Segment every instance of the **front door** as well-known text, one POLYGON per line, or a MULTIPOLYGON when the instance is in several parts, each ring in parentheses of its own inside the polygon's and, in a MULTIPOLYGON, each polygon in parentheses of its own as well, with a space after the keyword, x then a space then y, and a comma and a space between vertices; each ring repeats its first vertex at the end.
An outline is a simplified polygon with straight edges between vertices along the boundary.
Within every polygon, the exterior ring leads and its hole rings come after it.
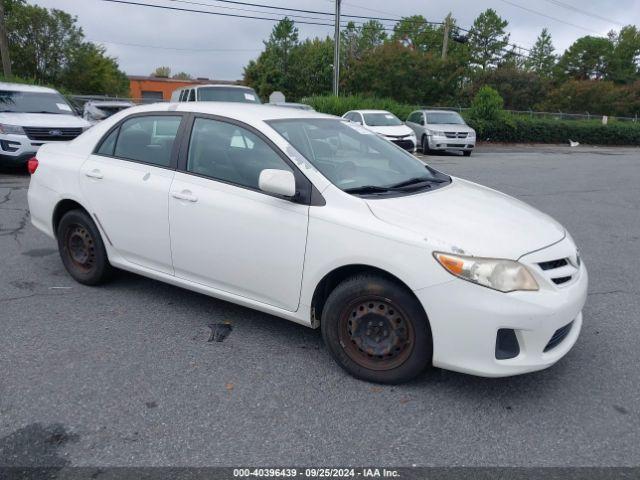
POLYGON ((193 124, 184 172, 176 172, 169 197, 169 216, 174 267, 176 276, 230 293, 294 312, 298 307, 303 269, 309 207, 289 200, 261 192, 258 187, 259 174, 264 169, 294 170, 267 141, 247 128, 218 119, 196 118, 193 124))

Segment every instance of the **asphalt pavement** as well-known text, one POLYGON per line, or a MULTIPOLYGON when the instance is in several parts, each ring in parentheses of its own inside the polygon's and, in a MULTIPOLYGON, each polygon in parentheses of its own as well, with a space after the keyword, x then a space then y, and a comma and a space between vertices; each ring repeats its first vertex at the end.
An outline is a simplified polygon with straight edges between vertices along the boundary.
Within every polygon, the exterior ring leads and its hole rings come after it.
POLYGON ((439 170, 496 188, 531 204, 565 224, 579 246, 591 280, 582 333, 574 349, 554 367, 538 373, 502 379, 485 379, 435 369, 405 386, 380 386, 352 379, 331 360, 318 332, 271 316, 131 274, 121 273, 107 286, 93 288, 78 285, 65 273, 54 242, 30 225, 27 207, 28 175, 0 172, 0 465, 107 466, 274 466, 297 465, 332 466, 360 465, 387 466, 591 466, 640 466, 640 148, 548 147, 483 147, 468 158, 455 155, 428 156, 427 161, 439 170), (231 324, 225 340, 210 342, 210 324, 231 324))

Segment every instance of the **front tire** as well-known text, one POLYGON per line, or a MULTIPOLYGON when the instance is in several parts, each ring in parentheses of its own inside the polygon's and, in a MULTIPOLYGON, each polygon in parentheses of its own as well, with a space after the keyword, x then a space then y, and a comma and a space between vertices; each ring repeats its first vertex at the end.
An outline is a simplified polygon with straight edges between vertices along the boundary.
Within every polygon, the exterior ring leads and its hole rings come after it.
POLYGON ((428 137, 426 135, 422 137, 422 144, 421 149, 422 147, 422 153, 425 155, 429 155, 433 154, 433 150, 430 149, 428 141, 428 137))
POLYGON ((411 292, 397 283, 381 275, 366 274, 352 277, 339 284, 330 294, 323 309, 321 324, 323 338, 331 354, 338 364, 355 377, 372 382, 393 384, 406 382, 420 374, 432 363, 432 339, 427 317, 421 305, 411 292))
POLYGON ((57 232, 57 238, 60 256, 65 267, 69 274, 79 283, 92 286, 103 283, 109 279, 113 272, 113 268, 109 263, 103 241, 97 227, 89 215, 81 210, 73 210, 65 213, 58 225, 57 232))
POLYGON ((470 157, 472 153, 472 151, 470 150, 465 150, 467 151, 463 151, 463 155, 466 157, 470 157))

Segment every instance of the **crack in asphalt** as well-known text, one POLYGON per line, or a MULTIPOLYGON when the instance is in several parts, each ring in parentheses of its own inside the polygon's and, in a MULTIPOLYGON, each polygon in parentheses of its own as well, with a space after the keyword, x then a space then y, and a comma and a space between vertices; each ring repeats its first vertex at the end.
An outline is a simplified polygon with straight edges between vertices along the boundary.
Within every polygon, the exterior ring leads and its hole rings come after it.
POLYGON ((0 228, 0 237, 7 236, 11 236, 20 246, 20 242, 18 236, 23 233, 28 223, 29 215, 29 211, 24 209, 24 213, 20 219, 16 228, 0 228))
POLYGON ((610 291, 594 292, 590 292, 589 291, 588 296, 599 295, 605 295, 616 294, 620 293, 623 294, 636 295, 640 293, 640 292, 629 291, 623 290, 612 290, 610 291))
POLYGON ((71 296, 79 294, 79 292, 61 293, 53 293, 36 292, 21 296, 2 298, 0 298, 0 303, 7 303, 17 301, 34 297, 46 297, 67 296, 71 296))

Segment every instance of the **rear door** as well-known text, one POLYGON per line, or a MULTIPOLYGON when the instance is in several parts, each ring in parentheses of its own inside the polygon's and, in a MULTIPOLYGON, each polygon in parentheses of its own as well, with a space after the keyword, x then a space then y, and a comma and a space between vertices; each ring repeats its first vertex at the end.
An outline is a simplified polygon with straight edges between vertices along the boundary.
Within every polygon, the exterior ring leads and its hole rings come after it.
POLYGON ((196 117, 193 122, 189 141, 182 150, 186 152, 171 188, 169 202, 169 215, 174 268, 176 276, 230 293, 294 312, 298 306, 305 253, 309 206, 259 191, 258 178, 262 169, 278 169, 292 171, 299 185, 307 179, 264 137, 254 129, 230 120, 207 117, 196 117))
POLYGON ((173 274, 168 217, 168 194, 177 163, 177 137, 183 117, 179 114, 154 113, 128 117, 105 137, 94 153, 90 156, 81 169, 81 186, 84 196, 88 201, 92 214, 105 234, 108 242, 129 262, 164 273, 173 274))

